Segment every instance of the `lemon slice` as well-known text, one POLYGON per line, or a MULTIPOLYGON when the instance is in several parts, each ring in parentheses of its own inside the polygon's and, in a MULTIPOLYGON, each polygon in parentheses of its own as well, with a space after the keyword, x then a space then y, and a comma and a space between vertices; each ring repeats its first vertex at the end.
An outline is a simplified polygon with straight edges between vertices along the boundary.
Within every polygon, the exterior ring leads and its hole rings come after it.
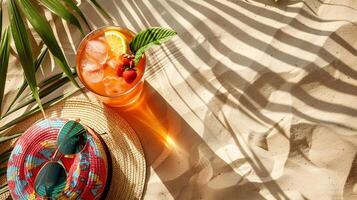
POLYGON ((117 31, 108 31, 106 32, 105 33, 105 38, 110 48, 112 55, 113 55, 117 58, 121 55, 125 53, 127 53, 128 46, 127 41, 127 39, 125 35, 117 31))

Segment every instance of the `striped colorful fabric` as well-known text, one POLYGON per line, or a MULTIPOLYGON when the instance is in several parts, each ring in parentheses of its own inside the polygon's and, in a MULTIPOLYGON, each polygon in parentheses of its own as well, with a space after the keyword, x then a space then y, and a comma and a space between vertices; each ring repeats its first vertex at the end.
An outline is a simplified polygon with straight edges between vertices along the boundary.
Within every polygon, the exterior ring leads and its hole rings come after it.
MULTIPOLYGON (((40 121, 33 125, 20 137, 15 146, 8 162, 7 176, 7 180, 11 194, 13 199, 43 199, 35 193, 34 187, 35 177, 43 165, 50 160, 55 151, 58 131, 67 120, 59 118, 51 118, 40 121)), ((81 152, 77 154, 69 156, 64 156, 59 160, 65 167, 67 174, 67 183, 64 190, 58 199, 99 199, 104 189, 107 178, 107 159, 102 144, 96 136, 88 134, 87 144, 81 152)))

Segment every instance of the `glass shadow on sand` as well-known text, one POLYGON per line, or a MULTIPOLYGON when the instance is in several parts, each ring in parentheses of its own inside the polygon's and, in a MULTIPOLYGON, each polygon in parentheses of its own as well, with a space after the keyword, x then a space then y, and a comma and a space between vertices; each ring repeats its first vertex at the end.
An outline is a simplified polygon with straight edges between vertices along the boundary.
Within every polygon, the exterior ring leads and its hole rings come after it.
POLYGON ((226 199, 247 198, 246 194, 253 199, 264 199, 259 193, 259 188, 255 185, 250 183, 245 177, 238 174, 231 168, 229 164, 216 155, 212 150, 181 116, 146 82, 142 95, 136 104, 130 107, 124 108, 110 108, 117 111, 128 122, 138 135, 145 153, 147 164, 147 177, 149 177, 150 167, 155 171, 174 199, 197 199, 209 196, 210 199, 226 199))

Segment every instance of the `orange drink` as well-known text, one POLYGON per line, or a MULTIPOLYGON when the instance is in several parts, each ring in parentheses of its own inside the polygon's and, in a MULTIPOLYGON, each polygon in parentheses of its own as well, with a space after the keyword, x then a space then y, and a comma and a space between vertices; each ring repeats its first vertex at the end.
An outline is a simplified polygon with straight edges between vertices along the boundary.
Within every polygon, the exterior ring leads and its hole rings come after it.
POLYGON ((104 103, 116 107, 126 106, 132 104, 139 98, 143 88, 144 76, 146 64, 144 55, 142 56, 138 63, 134 64, 134 58, 130 51, 129 45, 135 34, 131 31, 124 28, 112 26, 108 26, 96 30, 88 34, 81 42, 77 51, 76 60, 77 73, 81 81, 86 88, 95 94, 104 103))

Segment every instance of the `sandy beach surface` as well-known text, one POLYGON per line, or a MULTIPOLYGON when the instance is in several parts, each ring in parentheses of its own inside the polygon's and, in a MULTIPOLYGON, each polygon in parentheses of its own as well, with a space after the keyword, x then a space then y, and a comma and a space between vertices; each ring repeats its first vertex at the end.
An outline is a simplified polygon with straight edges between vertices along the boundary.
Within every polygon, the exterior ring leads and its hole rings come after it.
MULTIPOLYGON (((106 21, 84 0, 80 6, 89 18, 93 27, 114 24, 127 27, 137 32, 147 27, 156 26, 170 27, 178 32, 178 37, 162 46, 150 51, 147 78, 148 98, 155 98, 155 103, 150 109, 157 113, 155 120, 159 125, 149 123, 148 127, 165 127, 162 131, 148 129, 130 112, 122 114, 138 133, 147 157, 148 167, 147 183, 143 199, 148 200, 170 199, 183 200, 193 199, 216 200, 240 199, 245 200, 270 199, 357 200, 357 4, 357 0, 282 0, 278 3, 268 0, 227 0, 185 1, 169 0, 137 1, 101 0, 102 5, 114 16, 114 21, 106 21), (166 147, 154 140, 152 135, 155 131, 167 134, 166 147)), ((74 64, 75 50, 80 41, 80 35, 77 29, 55 20, 54 27, 70 62, 74 64)), ((22 79, 17 59, 13 57, 9 68, 6 92, 5 106, 9 103, 22 79)), ((55 73, 58 68, 44 67, 43 74, 55 73)), ((73 86, 67 86, 56 93, 70 90, 73 86)), ((53 60, 47 59, 48 66, 53 66, 53 60)), ((33 42, 39 41, 35 34, 33 42)), ((39 75, 38 79, 43 79, 45 75, 39 75)), ((51 20, 51 14, 46 15, 51 20)))

